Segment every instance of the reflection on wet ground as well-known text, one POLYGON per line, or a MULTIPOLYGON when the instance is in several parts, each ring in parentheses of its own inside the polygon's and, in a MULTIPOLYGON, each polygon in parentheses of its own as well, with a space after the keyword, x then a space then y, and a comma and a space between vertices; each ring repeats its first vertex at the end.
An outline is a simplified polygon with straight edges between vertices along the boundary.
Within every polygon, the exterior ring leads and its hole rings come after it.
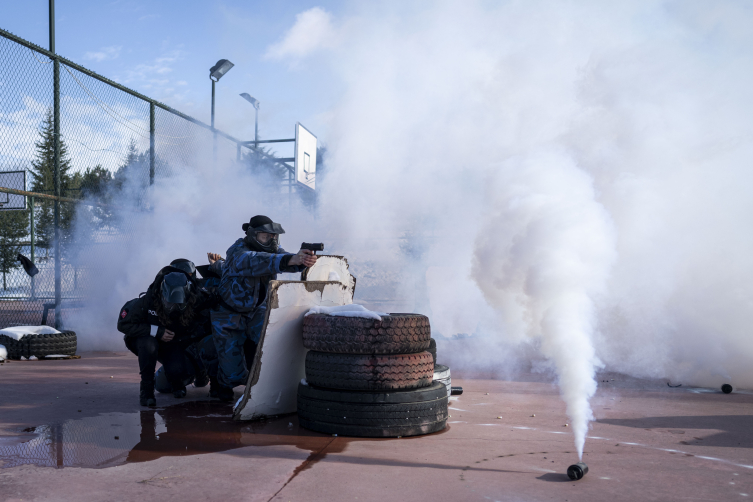
MULTIPOLYGON (((27 429, 18 437, 0 437, 0 467, 6 468, 26 464, 55 467, 79 467, 104 468, 131 462, 144 462, 167 456, 185 456, 224 451, 250 446, 292 445, 312 452, 310 460, 317 461, 333 437, 299 428, 296 414, 252 422, 232 421, 232 406, 212 401, 193 401, 167 407, 145 410, 133 413, 112 413, 27 429)), ((327 452, 333 453, 344 449, 348 441, 337 441, 341 446, 332 445, 327 452)))

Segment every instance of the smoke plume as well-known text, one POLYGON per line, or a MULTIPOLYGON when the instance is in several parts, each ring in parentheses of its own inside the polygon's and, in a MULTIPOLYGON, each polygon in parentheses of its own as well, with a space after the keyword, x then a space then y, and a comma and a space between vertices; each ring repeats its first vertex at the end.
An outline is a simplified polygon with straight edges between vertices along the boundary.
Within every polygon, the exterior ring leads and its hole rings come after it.
POLYGON ((329 249, 348 256, 358 279, 357 302, 430 313, 442 360, 445 340, 461 333, 468 348, 443 355, 456 368, 522 368, 521 358, 546 357, 554 371, 573 426, 578 453, 582 452, 591 412, 588 401, 596 389, 594 374, 600 366, 637 376, 664 377, 693 384, 714 385, 730 380, 738 387, 753 387, 753 341, 748 332, 753 320, 753 249, 752 146, 753 72, 751 8, 740 2, 643 2, 616 3, 584 2, 433 2, 429 4, 360 4, 337 16, 320 9, 297 19, 316 26, 317 51, 286 51, 289 38, 302 32, 294 26, 268 50, 298 78, 308 71, 345 89, 335 107, 321 112, 329 154, 315 219, 300 206, 286 214, 254 197, 255 179, 232 164, 187 170, 181 180, 154 185, 154 212, 142 216, 140 239, 118 249, 102 311, 102 326, 111 331, 119 305, 142 291, 162 264, 180 255, 202 263, 205 251, 225 250, 239 234, 239 224, 255 213, 269 214, 287 228, 283 246, 309 239, 324 241, 329 249))

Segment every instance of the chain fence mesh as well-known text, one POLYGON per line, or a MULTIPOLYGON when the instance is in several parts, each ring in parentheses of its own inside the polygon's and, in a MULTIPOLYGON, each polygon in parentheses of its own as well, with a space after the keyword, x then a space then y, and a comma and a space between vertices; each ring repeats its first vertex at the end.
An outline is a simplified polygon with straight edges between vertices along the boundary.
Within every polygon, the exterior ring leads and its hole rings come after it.
POLYGON ((55 200, 44 196, 55 196, 54 165, 54 62, 45 51, 0 30, 0 187, 33 192, 34 196, 0 192, 0 271, 2 278, 0 293, 0 327, 45 324, 61 326, 69 314, 82 306, 92 280, 97 277, 96 263, 103 261, 91 258, 107 252, 108 247, 133 237, 138 230, 132 220, 121 216, 129 211, 149 211, 149 186, 179 169, 194 168, 201 159, 213 158, 219 162, 233 162, 253 157, 246 147, 196 121, 101 80, 59 60, 59 100, 60 132, 59 168, 60 184, 59 223, 55 223, 55 200), (61 318, 55 319, 56 284, 55 229, 60 231, 60 303, 57 311, 61 318), (39 272, 31 278, 17 258, 19 254, 31 258, 39 272), (22 201, 20 208, 12 205, 10 200, 22 201))

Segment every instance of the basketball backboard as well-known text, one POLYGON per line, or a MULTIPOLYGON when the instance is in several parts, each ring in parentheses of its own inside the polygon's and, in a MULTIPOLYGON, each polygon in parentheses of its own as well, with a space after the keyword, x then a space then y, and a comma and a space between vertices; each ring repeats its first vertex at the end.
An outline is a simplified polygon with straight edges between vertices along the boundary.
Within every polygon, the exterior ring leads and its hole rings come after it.
POLYGON ((297 122, 295 133, 295 155, 294 157, 296 181, 312 189, 315 189, 317 151, 317 138, 301 124, 297 122))
MULTIPOLYGON (((26 171, 0 171, 0 187, 26 191, 25 177, 26 171)), ((0 210, 24 210, 27 208, 26 203, 26 196, 6 193, 7 192, 0 192, 0 210)))

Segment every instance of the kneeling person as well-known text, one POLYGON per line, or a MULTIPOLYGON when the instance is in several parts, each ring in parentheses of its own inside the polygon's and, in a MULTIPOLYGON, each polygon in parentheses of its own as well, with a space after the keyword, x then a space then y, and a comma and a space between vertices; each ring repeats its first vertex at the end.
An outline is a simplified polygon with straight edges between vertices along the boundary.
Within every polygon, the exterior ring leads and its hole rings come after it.
POLYGON ((206 311, 211 305, 210 295, 196 285, 190 275, 179 268, 170 266, 162 269, 146 293, 126 303, 121 310, 117 327, 123 333, 126 347, 138 357, 141 380, 140 393, 140 405, 145 406, 156 406, 156 400, 154 394, 154 378, 156 363, 161 361, 175 397, 185 397, 184 379, 190 370, 186 367, 187 361, 184 351, 189 345, 206 335, 206 328, 202 326, 201 318, 206 316, 206 311))

